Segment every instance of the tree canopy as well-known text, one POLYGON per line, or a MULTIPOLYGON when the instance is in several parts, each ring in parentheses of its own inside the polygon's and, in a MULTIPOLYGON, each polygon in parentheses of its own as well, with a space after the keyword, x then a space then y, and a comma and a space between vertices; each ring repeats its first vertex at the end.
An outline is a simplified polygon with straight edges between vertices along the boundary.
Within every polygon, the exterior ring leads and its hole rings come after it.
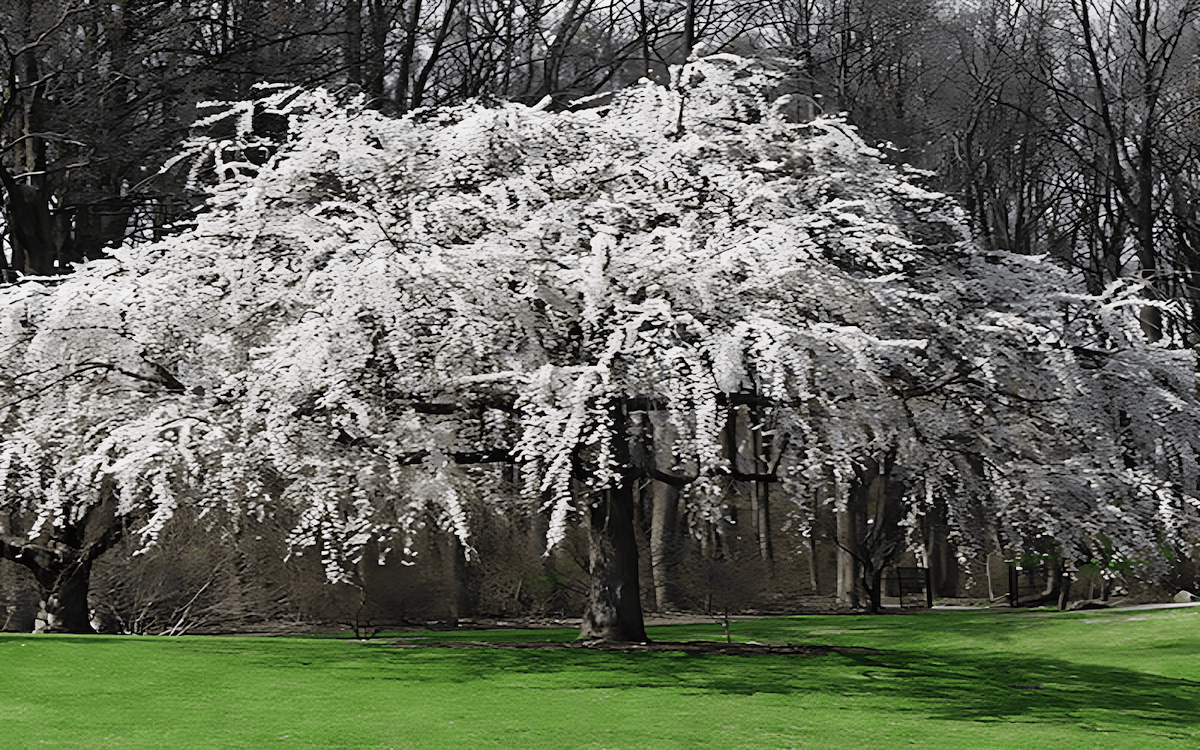
POLYGON ((124 246, 52 284, 30 279, 0 291, 1 463, 4 556, 30 566, 50 596, 125 533, 151 543, 180 506, 193 506, 224 534, 271 513, 294 519, 293 550, 319 550, 331 581, 374 545, 401 555, 418 515, 432 509, 470 550, 469 495, 501 509, 515 500, 498 479, 463 467, 488 462, 517 464, 524 496, 550 513, 549 546, 578 518, 593 530, 592 636, 643 638, 622 587, 636 586, 600 537, 620 524, 615 509, 636 477, 675 483, 699 515, 718 513, 731 480, 777 481, 802 506, 820 483, 841 503, 867 466, 893 477, 900 509, 891 544, 918 548, 917 518, 936 509, 947 514, 960 556, 970 556, 992 538, 1011 558, 1049 545, 1066 560, 1153 569, 1165 550, 1186 545, 1185 525, 1196 517, 1200 418, 1193 353, 1145 343, 1137 322, 1140 286, 1116 282, 1096 296, 1050 259, 979 248, 953 200, 921 187, 922 173, 885 164, 843 119, 790 122, 768 65, 719 54, 677 68, 671 89, 647 82, 619 94, 606 106, 564 113, 516 104, 419 110, 397 120, 323 90, 265 86, 258 101, 214 104, 178 157, 208 198, 200 213, 157 242, 124 246), (754 404, 769 435, 768 476, 744 474, 731 457, 726 420, 737 404, 754 404), (253 126, 266 114, 288 123, 267 136, 253 126))

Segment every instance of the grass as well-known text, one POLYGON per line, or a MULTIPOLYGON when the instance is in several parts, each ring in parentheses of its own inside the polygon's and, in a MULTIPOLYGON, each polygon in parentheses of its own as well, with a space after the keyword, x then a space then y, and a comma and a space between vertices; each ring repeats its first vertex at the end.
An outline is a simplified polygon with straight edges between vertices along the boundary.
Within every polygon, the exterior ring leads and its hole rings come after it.
MULTIPOLYGON (((598 652, 582 650, 399 649, 386 639, 366 642, 327 638, 135 637, 0 634, 0 746, 5 748, 86 747, 153 748, 959 748, 1200 748, 1200 608, 1137 612, 1049 612, 939 611, 917 615, 789 617, 734 623, 734 639, 870 647, 879 651, 810 657, 598 652)), ((574 630, 404 634, 434 640, 572 640, 574 630)), ((651 638, 724 640, 717 624, 654 628, 651 638)))

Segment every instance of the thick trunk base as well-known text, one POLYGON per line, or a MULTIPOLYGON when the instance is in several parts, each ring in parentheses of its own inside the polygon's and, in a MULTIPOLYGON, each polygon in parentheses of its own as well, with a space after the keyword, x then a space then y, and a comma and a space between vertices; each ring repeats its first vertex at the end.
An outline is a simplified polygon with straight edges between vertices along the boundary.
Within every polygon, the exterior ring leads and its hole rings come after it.
POLYGON ((625 482, 622 487, 605 491, 591 503, 585 514, 588 522, 590 583, 589 600, 583 619, 580 639, 622 642, 647 642, 640 600, 638 569, 638 554, 633 527, 633 498, 629 483, 625 482))
POLYGON ((62 567, 46 568, 34 572, 43 592, 43 596, 36 629, 45 632, 84 634, 94 634, 97 630, 92 626, 88 600, 91 566, 91 562, 79 562, 62 567))

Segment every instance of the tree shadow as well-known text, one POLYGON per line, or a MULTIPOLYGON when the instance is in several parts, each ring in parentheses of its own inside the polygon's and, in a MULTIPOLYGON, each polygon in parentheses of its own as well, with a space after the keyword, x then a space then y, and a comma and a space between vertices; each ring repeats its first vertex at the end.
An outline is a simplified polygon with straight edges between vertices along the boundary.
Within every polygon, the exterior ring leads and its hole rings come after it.
POLYGON ((479 648, 379 650, 393 668, 375 674, 376 678, 400 680, 493 681, 536 689, 602 689, 671 688, 689 693, 738 695, 815 693, 888 703, 898 711, 913 711, 938 720, 997 722, 1065 722, 1087 725, 1100 717, 1108 729, 1146 731, 1169 737, 1193 737, 1200 728, 1200 682, 1145 673, 1132 670, 1022 654, 977 654, 965 651, 930 653, 907 649, 831 653, 819 656, 792 654, 729 655, 670 652, 602 652, 555 647, 544 650, 479 648))

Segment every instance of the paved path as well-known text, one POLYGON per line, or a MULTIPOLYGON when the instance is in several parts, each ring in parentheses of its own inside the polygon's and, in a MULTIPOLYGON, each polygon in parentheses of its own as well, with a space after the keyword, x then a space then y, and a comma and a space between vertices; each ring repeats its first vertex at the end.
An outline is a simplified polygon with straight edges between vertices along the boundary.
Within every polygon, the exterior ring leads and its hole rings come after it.
POLYGON ((1200 607, 1200 602, 1191 602, 1189 603, 1158 603, 1133 605, 1111 608, 1118 610, 1148 610, 1193 607, 1200 607))
MULTIPOLYGON (((1148 610, 1193 607, 1200 607, 1200 602, 1192 602, 1188 603, 1156 603, 1116 606, 1104 608, 1104 610, 1116 611, 1148 610)), ((935 605, 934 610, 979 610, 992 609, 988 607, 977 607, 961 605, 935 605)), ((1066 610, 1076 612, 1099 611, 1103 610, 1066 610)), ((1022 611, 1019 606, 1015 611, 1022 611)), ((1005 607, 996 609, 1008 609, 1005 607)))

